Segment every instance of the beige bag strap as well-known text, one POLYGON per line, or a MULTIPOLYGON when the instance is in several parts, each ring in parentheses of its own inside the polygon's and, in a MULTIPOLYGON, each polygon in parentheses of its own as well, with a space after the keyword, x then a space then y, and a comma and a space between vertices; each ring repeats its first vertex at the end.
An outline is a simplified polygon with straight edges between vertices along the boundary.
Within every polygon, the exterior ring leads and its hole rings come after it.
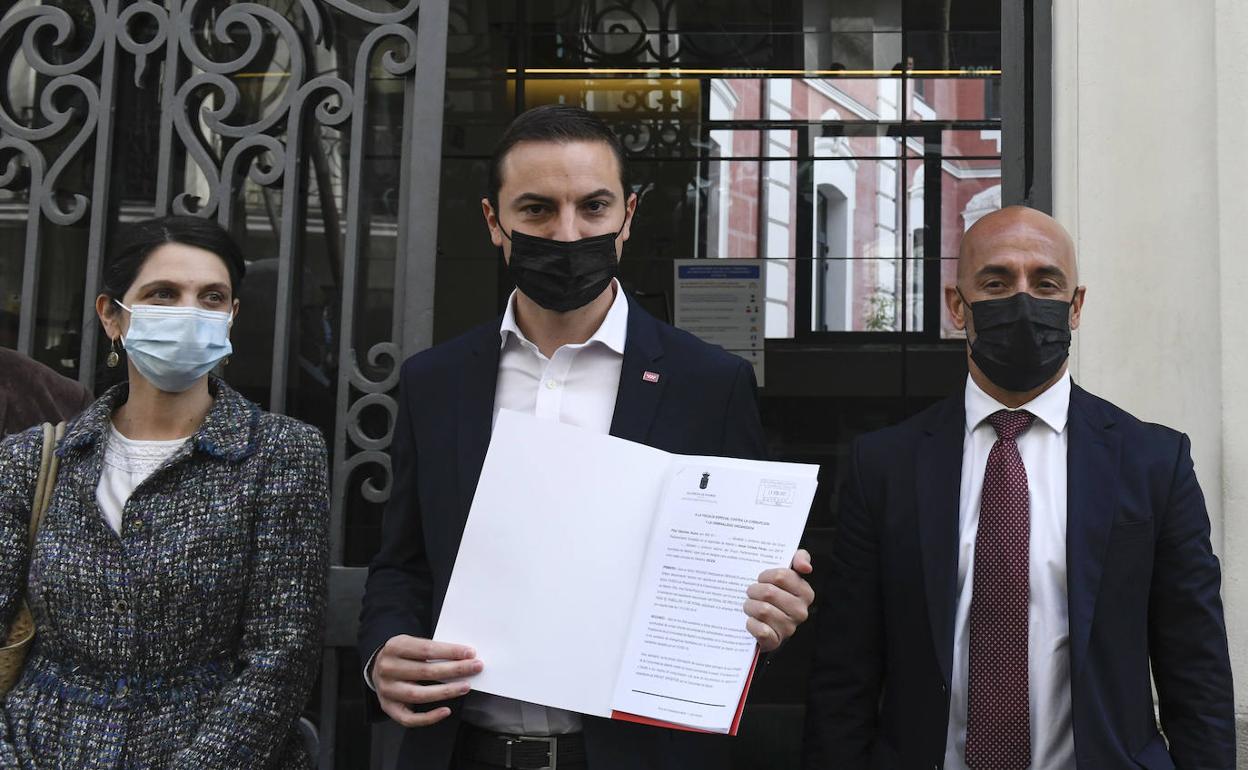
POLYGON ((40 462, 40 468, 35 487, 35 493, 29 525, 29 540, 32 548, 35 542, 38 530, 51 501, 59 464, 59 458, 55 452, 56 446, 64 434, 66 423, 63 421, 55 426, 47 422, 43 423, 43 441, 40 462))

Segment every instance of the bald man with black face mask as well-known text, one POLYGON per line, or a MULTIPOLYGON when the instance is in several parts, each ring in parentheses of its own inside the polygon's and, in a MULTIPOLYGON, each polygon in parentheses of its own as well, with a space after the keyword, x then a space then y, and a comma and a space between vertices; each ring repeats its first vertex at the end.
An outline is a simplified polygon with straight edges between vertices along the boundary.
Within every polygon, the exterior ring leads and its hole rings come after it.
POLYGON ((1073 384, 1066 367, 1071 334, 1078 326, 1087 289, 1079 285, 1073 243, 1057 221, 1032 209, 1013 207, 985 216, 966 233, 959 256, 956 285, 945 288, 946 304, 956 326, 967 331, 968 376, 964 390, 902 424, 858 438, 851 450, 837 533, 818 623, 818 654, 810 686, 804 759, 806 768, 935 768, 939 770, 1085 770, 1235 767, 1234 707, 1218 562, 1211 549, 1209 520, 1194 470, 1187 435, 1139 420, 1073 384), (1152 682, 1158 697, 1160 729, 1153 709, 1152 682))

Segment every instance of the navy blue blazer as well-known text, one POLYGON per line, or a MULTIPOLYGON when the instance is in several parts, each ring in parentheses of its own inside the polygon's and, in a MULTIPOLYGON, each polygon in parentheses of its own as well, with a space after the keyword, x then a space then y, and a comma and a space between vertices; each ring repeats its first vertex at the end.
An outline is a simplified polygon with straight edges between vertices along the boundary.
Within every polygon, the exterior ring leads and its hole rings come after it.
MULTIPOLYGON (((401 634, 430 638, 435 628, 490 438, 500 350, 500 318, 458 338, 415 355, 402 365, 400 399, 391 453, 394 486, 384 516, 381 549, 370 566, 359 628, 360 659, 367 660, 390 638, 401 634)), ((766 455, 752 368, 743 360, 653 318, 630 298, 624 359, 610 434, 671 452, 762 459, 766 455), (658 373, 657 383, 642 378, 645 372, 658 373)), ((730 739, 586 717, 584 725, 588 756, 593 770, 690 770, 725 767, 730 739)), ((407 730, 398 767, 442 770, 448 766, 459 724, 459 704, 451 702, 452 716, 433 726, 407 730)), ((536 624, 545 613, 568 613, 576 609, 545 604, 536 596, 532 612, 536 624)), ((369 709, 374 719, 384 716, 370 692, 369 709)))
MULTIPOLYGON (((1185 434, 1140 420, 1075 386, 1069 408, 1067 564, 1072 713, 1075 752, 1080 770, 1235 768, 1234 711, 1226 632, 1219 592, 1220 570, 1209 541, 1210 525, 1185 434), (1164 741, 1155 723, 1149 666, 1156 679, 1164 741)), ((818 622, 818 648, 809 694, 803 765, 810 770, 869 768, 941 768, 945 753, 956 602, 960 485, 965 416, 962 392, 901 424, 860 437, 853 445, 840 506, 838 528, 818 622)))

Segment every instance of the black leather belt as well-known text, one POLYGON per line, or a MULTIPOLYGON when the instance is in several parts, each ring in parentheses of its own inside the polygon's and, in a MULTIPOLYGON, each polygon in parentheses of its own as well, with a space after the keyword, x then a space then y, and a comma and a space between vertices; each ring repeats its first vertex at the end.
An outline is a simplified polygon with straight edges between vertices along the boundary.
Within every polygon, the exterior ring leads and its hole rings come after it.
POLYGON ((586 767, 586 755, 583 735, 579 733, 548 737, 516 735, 492 732, 465 723, 461 725, 457 746, 457 755, 463 759, 500 768, 508 768, 516 770, 575 770, 586 767))

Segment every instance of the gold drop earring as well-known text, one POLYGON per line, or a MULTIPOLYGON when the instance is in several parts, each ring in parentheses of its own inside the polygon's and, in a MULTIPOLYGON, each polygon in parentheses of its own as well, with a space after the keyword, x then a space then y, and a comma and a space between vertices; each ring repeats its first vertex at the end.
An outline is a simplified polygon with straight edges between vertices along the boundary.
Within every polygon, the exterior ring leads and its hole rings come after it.
POLYGON ((111 349, 106 359, 106 366, 109 368, 116 368, 121 360, 117 350, 117 341, 115 338, 111 340, 111 349))

